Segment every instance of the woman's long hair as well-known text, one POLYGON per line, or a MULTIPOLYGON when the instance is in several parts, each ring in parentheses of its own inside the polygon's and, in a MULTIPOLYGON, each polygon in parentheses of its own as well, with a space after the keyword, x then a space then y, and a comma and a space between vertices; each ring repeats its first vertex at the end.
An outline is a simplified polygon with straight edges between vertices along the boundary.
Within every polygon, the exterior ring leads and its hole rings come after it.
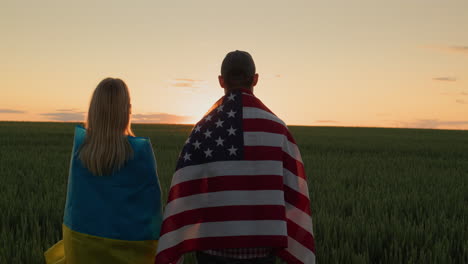
POLYGON ((133 155, 133 151, 130 144, 127 139, 127 135, 134 135, 131 129, 130 120, 131 108, 129 91, 127 86, 121 79, 107 78, 99 83, 93 94, 89 108, 86 125, 87 134, 83 144, 80 149, 79 154, 79 158, 85 167, 95 175, 109 175, 114 171, 120 169, 133 155))

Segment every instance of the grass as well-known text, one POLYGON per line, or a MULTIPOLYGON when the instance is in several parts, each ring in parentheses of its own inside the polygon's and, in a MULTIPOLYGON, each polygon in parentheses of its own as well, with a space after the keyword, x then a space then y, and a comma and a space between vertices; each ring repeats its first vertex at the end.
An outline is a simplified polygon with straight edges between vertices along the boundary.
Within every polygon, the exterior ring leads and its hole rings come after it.
MULTIPOLYGON (((309 180, 318 263, 468 263, 468 131, 366 128, 290 127, 300 147, 309 180)), ((43 263, 43 252, 61 238, 61 228, 74 123, 38 123, 0 122, 0 263, 43 263)), ((165 201, 179 151, 191 128, 187 126, 165 125, 133 125, 136 135, 151 137, 158 165, 158 171, 165 201)), ((194 263, 190 257, 185 263, 194 263)))

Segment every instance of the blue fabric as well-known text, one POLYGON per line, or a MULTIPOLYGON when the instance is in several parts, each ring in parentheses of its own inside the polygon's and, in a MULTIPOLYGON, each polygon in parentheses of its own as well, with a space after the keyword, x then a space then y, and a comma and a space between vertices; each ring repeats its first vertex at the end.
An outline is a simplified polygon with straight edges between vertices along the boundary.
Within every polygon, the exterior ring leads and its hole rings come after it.
POLYGON ((110 175, 102 176, 95 176, 88 169, 84 168, 78 157, 78 151, 86 136, 86 130, 78 125, 75 129, 75 136, 69 174, 66 204, 64 218, 64 224, 74 231, 96 236, 107 238, 133 241, 146 240, 155 240, 159 238, 160 228, 162 220, 161 193, 156 170, 156 163, 149 138, 127 137, 134 153, 133 159, 129 160, 124 167, 110 175))

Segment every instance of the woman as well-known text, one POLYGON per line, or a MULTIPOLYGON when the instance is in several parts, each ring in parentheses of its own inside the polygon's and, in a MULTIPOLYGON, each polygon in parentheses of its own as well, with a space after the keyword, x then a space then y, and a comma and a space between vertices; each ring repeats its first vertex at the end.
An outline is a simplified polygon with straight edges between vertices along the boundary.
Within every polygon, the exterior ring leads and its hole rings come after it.
POLYGON ((154 263, 154 261, 162 218, 159 181, 157 177, 155 160, 149 138, 134 137, 130 124, 131 107, 129 92, 125 83, 119 79, 107 78, 100 82, 92 96, 85 128, 76 126, 74 144, 71 161, 63 228, 63 240, 45 252, 46 263, 76 263, 80 264, 107 263, 154 263))

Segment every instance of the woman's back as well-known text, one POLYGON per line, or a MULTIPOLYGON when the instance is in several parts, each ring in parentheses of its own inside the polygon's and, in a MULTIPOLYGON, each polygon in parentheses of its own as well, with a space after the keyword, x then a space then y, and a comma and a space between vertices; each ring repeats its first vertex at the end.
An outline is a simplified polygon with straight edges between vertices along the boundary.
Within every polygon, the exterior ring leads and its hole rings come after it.
POLYGON ((158 238, 160 225, 161 211, 160 193, 154 157, 149 139, 129 136, 128 139, 134 152, 133 158, 127 162, 125 166, 109 175, 95 176, 84 166, 79 158, 78 151, 85 137, 85 129, 81 127, 75 127, 75 139, 72 157, 64 219, 64 224, 75 231, 102 237, 125 240, 153 240, 158 238))
POLYGON ((63 228, 63 239, 45 253, 46 263, 77 263, 81 264, 106 263, 124 264, 129 263, 148 264, 154 261, 162 218, 161 193, 156 171, 156 163, 149 138, 134 137, 130 127, 131 104, 128 89, 125 83, 119 79, 107 78, 98 85, 93 94, 88 113, 86 128, 79 126, 75 127, 75 135, 69 173, 63 228))

